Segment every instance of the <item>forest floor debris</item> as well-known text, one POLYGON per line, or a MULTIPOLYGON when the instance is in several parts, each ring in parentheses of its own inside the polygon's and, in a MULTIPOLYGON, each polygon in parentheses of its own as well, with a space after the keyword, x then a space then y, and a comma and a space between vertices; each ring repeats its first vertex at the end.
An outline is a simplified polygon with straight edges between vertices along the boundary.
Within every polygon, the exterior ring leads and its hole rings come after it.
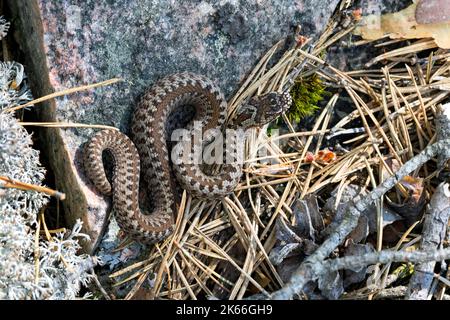
MULTIPOLYGON (((450 271, 444 261, 450 258, 448 227, 448 160, 450 156, 449 136, 450 52, 440 47, 433 38, 365 41, 353 44, 350 36, 360 18, 359 11, 350 12, 353 22, 343 25, 346 0, 319 39, 312 43, 299 29, 290 48, 280 56, 279 52, 285 43, 280 41, 264 55, 229 102, 229 117, 233 117, 238 105, 252 96, 272 91, 309 89, 293 96, 298 97, 296 107, 276 123, 251 133, 246 144, 246 162, 244 178, 234 193, 224 199, 213 201, 198 200, 183 192, 174 234, 162 242, 148 248, 145 258, 116 269, 108 276, 114 287, 131 286, 124 299, 238 299, 252 298, 279 299, 303 298, 314 299, 447 299, 450 271), (366 52, 379 52, 361 67, 342 70, 328 63, 324 53, 332 46, 356 46, 364 43, 366 52), (298 123, 299 117, 310 116, 298 123)), ((117 250, 124 261, 135 254, 131 241, 127 239, 117 250)), ((87 269, 105 299, 115 298, 94 275, 91 263, 87 269)), ((66 127, 103 126, 63 123, 27 123, 33 125, 66 127)), ((47 238, 51 232, 40 215, 36 235, 42 227, 47 238)), ((26 102, 22 102, 8 111, 20 110, 26 102)))

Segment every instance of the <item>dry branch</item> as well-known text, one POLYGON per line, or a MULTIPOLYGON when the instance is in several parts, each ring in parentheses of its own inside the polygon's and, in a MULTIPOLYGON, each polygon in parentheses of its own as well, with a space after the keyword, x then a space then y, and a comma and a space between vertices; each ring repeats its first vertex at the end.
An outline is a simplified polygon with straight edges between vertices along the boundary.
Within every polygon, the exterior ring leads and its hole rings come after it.
MULTIPOLYGON (((325 273, 344 269, 359 270, 363 267, 378 263, 384 264, 394 262, 408 262, 421 264, 427 262, 432 262, 445 260, 450 258, 450 248, 444 249, 426 250, 419 250, 411 252, 403 251, 398 251, 384 250, 377 252, 370 253, 360 256, 348 256, 341 258, 337 258, 332 260, 328 260, 324 262, 316 262, 314 267, 319 269, 321 274, 325 274, 325 273)), ((435 275, 431 273, 432 277, 435 275)))

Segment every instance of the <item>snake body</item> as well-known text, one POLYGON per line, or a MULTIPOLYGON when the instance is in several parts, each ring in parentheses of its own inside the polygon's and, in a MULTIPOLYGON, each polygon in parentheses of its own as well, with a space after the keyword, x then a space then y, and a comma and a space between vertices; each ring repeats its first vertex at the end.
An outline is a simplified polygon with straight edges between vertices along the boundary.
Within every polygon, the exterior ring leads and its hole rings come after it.
MULTIPOLYGON (((169 157, 169 139, 173 130, 183 124, 191 130, 193 121, 200 121, 204 131, 211 129, 223 130, 227 115, 227 103, 221 91, 207 77, 186 72, 168 76, 158 82, 146 91, 138 103, 133 115, 131 127, 132 140, 118 131, 110 130, 103 130, 95 134, 86 145, 84 152, 84 163, 86 174, 100 193, 112 196, 113 208, 119 226, 134 238, 147 243, 152 243, 160 241, 172 233, 176 208, 176 193, 177 183, 196 196, 211 198, 217 198, 225 196, 234 190, 240 179, 242 172, 242 165, 236 162, 223 164, 221 170, 217 175, 207 175, 201 170, 199 165, 193 162, 183 162, 172 166, 169 157), (141 170, 143 181, 141 185, 153 201, 153 212, 145 212, 139 208, 139 188, 141 170), (103 165, 102 155, 105 150, 112 156, 113 168, 111 184, 108 180, 103 165)), ((289 108, 291 101, 289 93, 280 94, 274 92, 253 98, 239 109, 234 121, 227 126, 230 128, 260 126, 272 120, 289 108)), ((172 155, 183 157, 186 150, 174 148, 172 155)))

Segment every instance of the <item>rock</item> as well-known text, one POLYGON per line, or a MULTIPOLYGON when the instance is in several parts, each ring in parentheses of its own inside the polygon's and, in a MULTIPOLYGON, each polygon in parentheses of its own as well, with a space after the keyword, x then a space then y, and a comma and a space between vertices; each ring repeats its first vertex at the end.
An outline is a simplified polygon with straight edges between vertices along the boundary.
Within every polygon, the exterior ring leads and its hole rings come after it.
POLYGON ((371 14, 382 15, 402 10, 411 4, 412 0, 394 0, 396 1, 388 0, 358 0, 355 2, 355 6, 361 8, 363 15, 367 15, 371 14))
MULTIPOLYGON (((126 81, 111 86, 52 100, 39 106, 40 120, 112 125, 127 133, 131 114, 137 99, 154 81, 173 72, 190 71, 208 75, 229 97, 260 58, 274 43, 292 33, 293 27, 301 23, 304 35, 311 36, 319 34, 339 1, 291 0, 242 1, 234 0, 209 1, 169 0, 165 1, 149 0, 134 1, 124 0, 109 1, 79 0, 54 1, 38 0, 7 0, 13 18, 16 40, 24 54, 34 97, 38 97, 55 91, 118 77, 126 81)), ((58 189, 66 193, 67 199, 64 203, 66 221, 72 225, 77 218, 83 219, 84 232, 90 235, 91 241, 83 247, 90 253, 98 244, 108 212, 108 199, 101 197, 86 181, 80 161, 81 147, 93 133, 93 129, 43 129, 44 147, 55 175, 58 189)))
POLYGON ((415 14, 416 21, 421 24, 428 24, 441 23, 450 21, 450 4, 448 0, 422 0, 418 2, 415 14))

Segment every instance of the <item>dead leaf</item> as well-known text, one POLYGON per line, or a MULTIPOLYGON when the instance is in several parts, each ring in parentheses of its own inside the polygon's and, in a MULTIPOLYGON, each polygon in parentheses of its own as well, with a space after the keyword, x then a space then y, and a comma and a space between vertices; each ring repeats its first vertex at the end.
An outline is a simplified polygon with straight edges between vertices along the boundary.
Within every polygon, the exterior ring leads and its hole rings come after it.
POLYGON ((411 176, 405 176, 399 183, 401 184, 410 191, 410 196, 413 203, 418 204, 419 204, 420 199, 421 199, 424 188, 423 182, 423 178, 415 178, 411 176))
MULTIPOLYGON (((346 269, 344 275, 344 287, 348 287, 349 285, 359 283, 365 280, 368 267, 363 267, 358 270, 352 270, 346 269)), ((348 246, 345 249, 344 256, 360 256, 365 254, 370 253, 375 251, 372 245, 368 243, 366 244, 357 244, 350 242, 348 246)))
MULTIPOLYGON (((358 194, 366 195, 368 191, 363 190, 361 186, 353 184, 349 184, 342 192, 339 204, 336 207, 336 199, 338 192, 338 186, 331 193, 331 197, 327 199, 324 209, 330 212, 333 217, 333 225, 337 225, 341 222, 349 204, 358 194)), ((375 204, 367 208, 359 220, 356 229, 348 236, 356 243, 362 241, 369 234, 377 231, 377 209, 375 204)), ((383 206, 383 228, 388 225, 403 218, 387 206, 383 206)), ((325 230, 329 231, 329 227, 325 230)))
POLYGON ((136 292, 132 297, 131 300, 153 300, 154 298, 151 290, 144 288, 139 288, 136 292))
MULTIPOLYGON (((383 211, 383 220, 382 224, 383 228, 393 223, 402 219, 402 217, 394 211, 389 208, 388 206, 384 206, 383 211)), ((371 211, 370 212, 366 212, 366 215, 369 219, 369 234, 373 233, 377 231, 377 215, 376 208, 377 207, 373 206, 371 211)))
POLYGON ((294 231, 289 228, 283 218, 277 218, 276 223, 276 238, 282 243, 298 243, 302 241, 302 240, 294 231))
POLYGON ((299 264, 303 261, 306 256, 312 254, 319 246, 307 237, 302 237, 293 230, 291 226, 286 223, 280 216, 276 221, 276 233, 277 243, 275 247, 270 251, 269 256, 270 261, 277 267, 277 270, 283 280, 288 280, 293 272, 295 271, 299 264))
POLYGON ((333 218, 333 222, 339 223, 341 221, 350 202, 353 199, 360 194, 363 195, 367 193, 363 190, 361 186, 354 184, 349 184, 343 191, 339 200, 339 204, 336 204, 339 188, 339 186, 334 189, 331 193, 331 196, 327 200, 324 206, 324 210, 330 211, 333 218))
POLYGON ((293 226, 293 230, 299 235, 309 238, 315 241, 316 233, 321 231, 324 227, 324 223, 322 215, 315 195, 311 194, 302 199, 297 199, 292 206, 292 210, 295 218, 295 222, 293 226))
POLYGON ((273 248, 270 253, 269 258, 273 265, 277 266, 281 264, 285 259, 293 255, 297 255, 302 252, 301 251, 301 244, 299 243, 289 243, 283 246, 278 246, 273 248))
POLYGON ((397 203, 386 197, 386 204, 395 212, 402 217, 406 219, 407 226, 411 224, 418 220, 420 216, 423 211, 426 201, 425 193, 422 192, 419 199, 415 198, 417 197, 412 195, 402 203, 397 203))
POLYGON ((343 280, 338 271, 337 271, 327 273, 320 277, 318 282, 318 286, 324 296, 328 299, 332 300, 336 300, 344 293, 343 280))
POLYGON ((367 216, 363 215, 361 215, 358 221, 358 223, 354 230, 348 235, 348 238, 353 240, 354 243, 358 243, 364 240, 365 240, 369 233, 369 222, 367 216))
MULTIPOLYGON (((292 227, 287 225, 283 218, 278 218, 276 222, 276 237, 279 241, 279 246, 285 246, 293 243, 295 244, 299 244, 302 252, 307 255, 311 254, 318 246, 315 242, 310 239, 299 235, 292 229, 292 227)), ((276 246, 273 250, 277 248, 276 246)))
MULTIPOLYGON (((424 179, 419 177, 415 177, 408 175, 403 178, 396 186, 397 193, 401 196, 401 201, 397 200, 397 194, 393 192, 386 194, 386 204, 397 214, 406 219, 407 224, 410 224, 417 220, 417 219, 423 210, 426 199, 424 189, 424 179)), ((386 161, 392 172, 397 172, 401 166, 399 162, 394 159, 386 161)), ((382 174, 383 180, 387 179, 390 175, 387 170, 383 169, 382 174)))

